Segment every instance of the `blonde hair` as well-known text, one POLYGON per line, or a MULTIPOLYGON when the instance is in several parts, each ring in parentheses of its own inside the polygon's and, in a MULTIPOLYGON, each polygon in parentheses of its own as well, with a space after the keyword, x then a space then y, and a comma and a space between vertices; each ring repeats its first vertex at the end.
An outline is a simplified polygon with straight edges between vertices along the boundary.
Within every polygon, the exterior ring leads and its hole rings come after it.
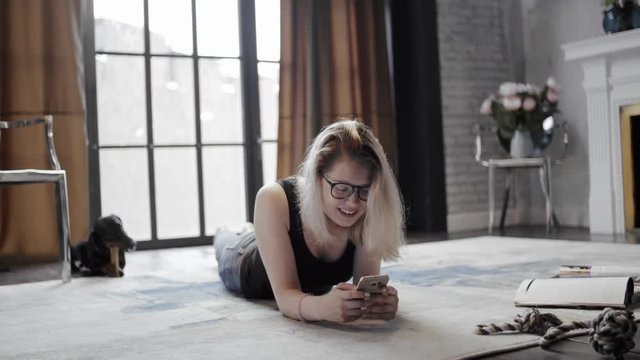
POLYGON ((388 260, 399 257, 399 247, 405 243, 404 222, 404 209, 397 183, 381 145, 369 127, 355 120, 341 120, 323 128, 306 152, 304 161, 300 165, 299 174, 300 178, 296 186, 302 222, 315 236, 317 242, 325 242, 331 238, 322 204, 322 182, 321 177, 333 164, 337 159, 344 155, 368 167, 371 173, 371 185, 364 216, 350 228, 350 239, 357 245, 363 245, 367 254, 388 260))

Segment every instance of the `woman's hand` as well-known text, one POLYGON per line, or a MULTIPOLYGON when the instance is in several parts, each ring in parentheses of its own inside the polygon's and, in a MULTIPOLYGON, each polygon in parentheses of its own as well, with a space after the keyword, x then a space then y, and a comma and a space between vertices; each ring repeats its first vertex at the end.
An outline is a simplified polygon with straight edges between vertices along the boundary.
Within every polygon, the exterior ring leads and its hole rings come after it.
POLYGON ((323 295, 322 312, 322 319, 329 321, 342 323, 351 322, 360 318, 365 313, 364 304, 365 302, 363 293, 355 290, 355 286, 352 284, 341 282, 334 287, 329 293, 323 295))
POLYGON ((363 318, 370 319, 377 319, 390 320, 395 318, 399 301, 397 289, 391 286, 386 286, 381 294, 372 294, 365 300, 364 305, 366 309, 363 318))

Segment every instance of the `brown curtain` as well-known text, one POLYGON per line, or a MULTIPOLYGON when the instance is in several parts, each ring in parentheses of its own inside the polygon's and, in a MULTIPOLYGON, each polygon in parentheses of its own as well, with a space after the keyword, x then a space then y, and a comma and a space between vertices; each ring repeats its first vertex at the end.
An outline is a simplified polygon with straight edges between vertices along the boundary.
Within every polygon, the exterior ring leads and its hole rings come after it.
MULTIPOLYGON (((67 172, 71 233, 72 243, 85 238, 88 230, 88 186, 84 99, 84 86, 81 17, 83 0, 1 0, 0 5, 0 110, 3 120, 12 120, 35 117, 41 114, 54 114, 54 138, 57 152, 62 166, 67 172)), ((0 263, 43 261, 57 259, 59 255, 59 243, 56 217, 55 188, 52 184, 4 186, 0 190, 0 263)), ((31 128, 4 130, 0 139, 0 166, 4 169, 29 168, 51 168, 48 162, 42 127, 36 126, 31 128)))
POLYGON ((395 156, 395 129, 392 113, 392 105, 384 13, 384 0, 281 0, 281 53, 277 176, 281 178, 296 173, 306 148, 322 126, 332 123, 339 117, 354 116, 371 126, 384 147, 392 164, 395 156))

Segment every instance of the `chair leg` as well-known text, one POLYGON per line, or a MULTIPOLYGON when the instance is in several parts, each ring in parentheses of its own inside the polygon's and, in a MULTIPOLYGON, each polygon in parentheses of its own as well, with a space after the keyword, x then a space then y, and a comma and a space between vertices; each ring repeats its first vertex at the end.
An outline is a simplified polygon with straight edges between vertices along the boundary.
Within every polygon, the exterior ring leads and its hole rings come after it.
POLYGON ((546 226, 547 233, 550 233, 555 223, 557 223, 557 220, 553 211, 552 204, 551 179, 551 170, 549 158, 545 163, 540 169, 540 180, 541 186, 545 199, 546 226))
POLYGON ((506 178, 506 184, 504 196, 503 201, 502 211, 500 223, 500 229, 503 230, 504 228, 505 221, 506 217, 510 195, 510 194, 512 179, 513 174, 511 169, 508 169, 508 172, 506 178))
POLYGON ((56 197, 58 208, 58 213, 57 217, 58 221, 59 236, 60 242, 60 253, 62 258, 61 271, 61 277, 63 282, 69 282, 71 278, 70 247, 70 229, 69 214, 67 190, 66 174, 63 174, 58 180, 56 184, 56 197))
POLYGON ((495 168, 490 164, 488 168, 488 200, 489 214, 488 233, 491 234, 492 232, 494 221, 494 206, 495 208, 494 199, 494 174, 495 168))
POLYGON ((553 195, 551 183, 551 171, 552 173, 551 164, 551 159, 546 157, 546 179, 548 198, 548 206, 549 210, 548 217, 548 222, 549 226, 548 231, 549 233, 554 226, 554 223, 558 223, 554 213, 553 206, 553 195))

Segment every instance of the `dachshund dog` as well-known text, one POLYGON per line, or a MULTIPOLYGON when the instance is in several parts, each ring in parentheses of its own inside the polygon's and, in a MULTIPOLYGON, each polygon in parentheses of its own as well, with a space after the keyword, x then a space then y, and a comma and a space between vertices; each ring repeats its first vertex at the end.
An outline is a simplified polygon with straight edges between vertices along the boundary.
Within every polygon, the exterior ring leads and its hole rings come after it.
POLYGON ((110 276, 120 277, 124 275, 123 270, 125 266, 125 251, 134 250, 136 245, 135 241, 128 236, 123 227, 121 219, 115 215, 112 215, 100 218, 96 221, 87 241, 81 242, 71 248, 72 271, 79 272, 84 276, 101 276, 105 275, 110 276), (111 253, 110 248, 117 247, 119 254, 119 266, 117 269, 111 263, 111 253))

